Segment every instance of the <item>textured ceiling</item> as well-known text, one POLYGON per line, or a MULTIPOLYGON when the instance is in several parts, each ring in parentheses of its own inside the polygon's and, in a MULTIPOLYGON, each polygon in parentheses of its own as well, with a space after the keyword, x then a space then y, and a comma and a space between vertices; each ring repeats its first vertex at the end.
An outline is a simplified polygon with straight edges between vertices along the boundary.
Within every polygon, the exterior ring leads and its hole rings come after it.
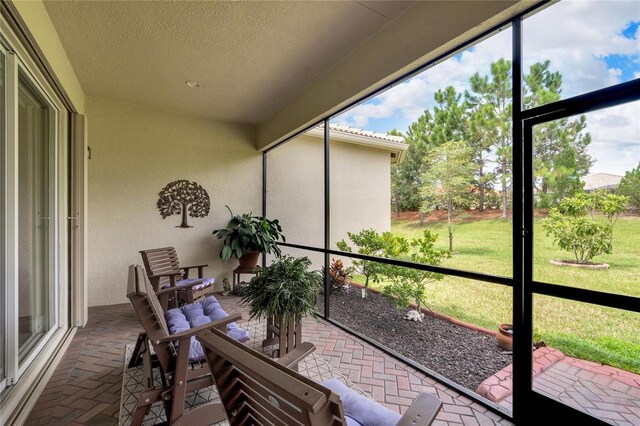
POLYGON ((412 3, 395 1, 289 2, 232 2, 46 1, 45 6, 58 33, 85 93, 89 96, 105 98, 221 120, 254 123, 263 122, 303 91, 313 81, 328 70, 352 50, 404 11, 412 3), (202 85, 193 90, 185 85, 185 80, 196 80, 202 85))

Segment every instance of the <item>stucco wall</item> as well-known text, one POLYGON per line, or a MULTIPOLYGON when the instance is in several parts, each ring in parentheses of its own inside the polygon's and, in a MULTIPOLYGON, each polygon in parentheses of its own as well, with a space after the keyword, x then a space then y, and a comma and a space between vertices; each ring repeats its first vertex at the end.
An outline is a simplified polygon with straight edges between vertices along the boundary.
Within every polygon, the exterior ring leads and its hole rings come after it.
POLYGON ((229 218, 225 203, 237 213, 248 211, 259 213, 261 208, 262 171, 262 157, 253 144, 253 127, 202 119, 154 110, 143 107, 88 97, 86 103, 88 116, 91 124, 89 143, 92 155, 89 165, 89 216, 91 220, 89 232, 89 306, 127 302, 126 293, 127 265, 142 262, 138 250, 159 247, 174 246, 183 265, 207 263, 211 266, 205 270, 207 276, 213 275, 221 289, 222 278, 230 275, 237 262, 232 260, 222 265, 217 257, 222 243, 212 235, 212 230, 226 225, 229 218), (189 218, 190 229, 175 228, 180 224, 180 216, 171 216, 163 220, 156 206, 159 191, 168 183, 178 179, 186 179, 197 182, 209 193, 212 209, 207 218, 189 218))
MULTIPOLYGON (((302 135, 269 152, 267 164, 267 216, 281 220, 287 242, 318 247, 324 247, 324 177, 323 142, 321 138, 302 135)), ((372 227, 380 232, 390 230, 390 152, 384 150, 332 140, 330 145, 331 159, 331 214, 330 218, 331 232, 331 247, 336 249, 335 242, 347 236, 347 232, 357 232, 372 227)), ((322 265, 323 255, 309 252, 305 252, 318 268, 322 265)))
POLYGON ((347 232, 358 232, 364 229, 373 228, 380 232, 389 231, 391 227, 390 210, 390 155, 388 151, 340 142, 331 142, 331 247, 335 248, 336 241, 347 238, 347 232))

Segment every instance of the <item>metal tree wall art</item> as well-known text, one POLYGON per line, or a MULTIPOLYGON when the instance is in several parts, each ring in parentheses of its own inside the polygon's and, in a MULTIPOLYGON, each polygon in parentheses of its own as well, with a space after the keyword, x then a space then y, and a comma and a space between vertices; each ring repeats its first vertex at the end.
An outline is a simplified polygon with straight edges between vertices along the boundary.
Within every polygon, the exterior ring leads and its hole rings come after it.
POLYGON ((182 214, 182 221, 180 225, 175 227, 184 228, 191 228, 187 222, 187 215, 194 217, 205 217, 209 214, 210 208, 210 199, 205 189, 195 182, 184 180, 177 180, 166 185, 159 193, 160 198, 157 203, 158 208, 163 219, 175 214, 182 214))

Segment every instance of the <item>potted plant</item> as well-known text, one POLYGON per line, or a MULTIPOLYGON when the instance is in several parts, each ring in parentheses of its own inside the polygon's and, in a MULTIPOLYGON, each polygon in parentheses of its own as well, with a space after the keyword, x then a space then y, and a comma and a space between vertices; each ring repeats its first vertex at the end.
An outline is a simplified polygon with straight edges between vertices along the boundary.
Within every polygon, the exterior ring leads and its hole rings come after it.
POLYGON ((271 220, 258 216, 253 216, 251 212, 240 215, 234 215, 230 208, 226 206, 232 216, 225 228, 217 229, 212 232, 219 239, 224 239, 224 244, 219 256, 224 262, 233 257, 240 259, 240 268, 246 270, 253 269, 257 263, 260 253, 273 253, 278 259, 281 255, 281 250, 277 244, 278 240, 286 241, 278 220, 271 220))
POLYGON ((262 347, 279 344, 279 357, 286 354, 301 343, 301 325, 303 317, 315 312, 317 299, 323 282, 322 274, 318 271, 309 271, 311 263, 308 257, 301 257, 297 258, 285 255, 266 267, 257 267, 257 273, 248 284, 240 289, 241 303, 250 306, 250 318, 267 319, 267 334, 262 347))

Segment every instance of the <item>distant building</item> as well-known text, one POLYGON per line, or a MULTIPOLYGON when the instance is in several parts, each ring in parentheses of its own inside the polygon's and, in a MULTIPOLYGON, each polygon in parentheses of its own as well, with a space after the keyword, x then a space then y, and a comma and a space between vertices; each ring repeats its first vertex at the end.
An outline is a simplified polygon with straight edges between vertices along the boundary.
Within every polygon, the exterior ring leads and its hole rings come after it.
POLYGON ((584 183, 584 191, 589 192, 597 190, 613 191, 617 188, 622 178, 622 176, 605 173, 598 173, 586 176, 582 180, 584 183))
MULTIPOLYGON (((371 228, 380 233, 391 230, 390 206, 391 202, 391 165, 401 163, 408 146, 401 137, 330 123, 330 194, 331 208, 330 215, 331 231, 330 240, 331 248, 335 250, 335 242, 348 238, 348 232, 357 232, 371 228)), ((317 126, 269 152, 267 156, 267 214, 278 219, 288 235, 300 236, 293 243, 313 245, 322 245, 324 241, 324 126, 317 126)), ((323 254, 305 253, 318 268, 323 264, 323 254)))

